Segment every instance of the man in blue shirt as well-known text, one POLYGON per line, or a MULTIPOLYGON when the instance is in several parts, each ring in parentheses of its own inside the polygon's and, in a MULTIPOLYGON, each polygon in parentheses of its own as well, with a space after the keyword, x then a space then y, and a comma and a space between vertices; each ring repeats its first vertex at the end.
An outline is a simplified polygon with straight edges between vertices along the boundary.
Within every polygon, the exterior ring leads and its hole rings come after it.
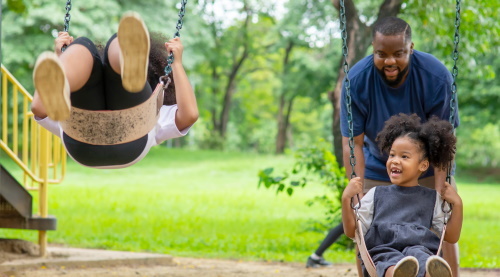
MULTIPOLYGON (((451 112, 450 105, 452 77, 447 68, 432 55, 415 50, 411 37, 411 28, 405 21, 395 17, 386 17, 376 23, 373 29, 373 54, 364 58, 354 65, 349 73, 354 142, 356 162, 355 171, 364 181, 364 193, 374 186, 383 185, 389 185, 390 181, 386 168, 387 156, 381 153, 375 140, 376 136, 382 129, 386 120, 392 116, 400 113, 411 114, 416 113, 424 122, 432 116, 437 116, 442 119, 448 120, 451 112)), ((347 170, 348 177, 350 177, 350 158, 349 133, 345 97, 346 91, 343 85, 340 118, 343 140, 343 160, 347 170)), ((330 265, 322 258, 322 254, 340 235, 341 226, 336 226, 330 233, 320 247, 308 260, 307 267, 330 265)), ((443 186, 447 175, 445 171, 429 169, 419 180, 420 185, 429 187, 439 191, 443 186)), ((452 268, 454 276, 458 276, 458 250, 456 246, 445 243, 443 250, 444 256, 452 268)), ((455 127, 459 126, 458 111, 455 107, 455 127)), ((452 179, 452 185, 456 187, 452 179)))

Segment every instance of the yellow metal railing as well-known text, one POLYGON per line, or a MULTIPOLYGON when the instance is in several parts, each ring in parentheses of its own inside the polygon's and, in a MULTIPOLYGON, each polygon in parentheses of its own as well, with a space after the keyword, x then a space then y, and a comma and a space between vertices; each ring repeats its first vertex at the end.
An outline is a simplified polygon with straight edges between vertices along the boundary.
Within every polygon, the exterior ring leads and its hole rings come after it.
MULTIPOLYGON (((1 65, 1 127, 0 148, 23 170, 23 184, 27 190, 38 192, 39 196, 38 214, 42 217, 48 217, 48 203, 47 190, 49 184, 56 184, 62 182, 66 169, 66 153, 60 139, 37 124, 30 109, 30 104, 33 98, 5 67, 1 65)), ((39 231, 40 253, 45 256, 46 246, 46 231, 39 231)))

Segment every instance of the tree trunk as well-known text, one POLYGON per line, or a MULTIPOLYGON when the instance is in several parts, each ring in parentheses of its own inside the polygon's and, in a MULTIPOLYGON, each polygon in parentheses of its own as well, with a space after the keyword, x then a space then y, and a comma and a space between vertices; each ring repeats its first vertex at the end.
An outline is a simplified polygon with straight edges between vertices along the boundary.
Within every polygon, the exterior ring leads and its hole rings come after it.
MULTIPOLYGON (((217 105, 212 104, 217 102, 217 98, 218 90, 216 86, 211 87, 212 93, 212 101, 211 108, 210 108, 212 116, 213 130, 219 130, 220 126, 220 122, 218 121, 217 112, 217 105)), ((214 83, 217 84, 219 79, 219 75, 217 72, 217 66, 213 64, 212 69, 212 80, 214 80, 214 83)))
MULTIPOLYGON (((209 60, 209 62, 211 73, 211 77, 213 84, 210 89, 212 98, 211 99, 209 109, 211 113, 211 118, 213 126, 211 133, 216 136, 221 125, 218 114, 219 114, 217 102, 218 102, 218 96, 221 90, 219 84, 221 73, 219 73, 217 61, 209 60)), ((215 44, 214 50, 218 56, 220 56, 221 40, 217 34, 218 32, 217 26, 214 19, 214 22, 211 23, 210 28, 212 39, 215 44)), ((206 9, 207 2, 205 2, 203 10, 207 10, 206 9)), ((213 9, 210 16, 215 17, 213 9)), ((212 6, 215 1, 211 1, 212 6)))
POLYGON ((235 91, 236 85, 236 78, 242 65, 249 55, 249 46, 250 40, 248 36, 248 27, 250 20, 252 16, 251 12, 245 2, 245 8, 247 12, 246 17, 244 23, 242 27, 243 39, 243 51, 240 57, 235 60, 228 78, 228 80, 225 91, 222 110, 220 116, 220 120, 219 133, 222 138, 225 138, 226 133, 227 129, 227 125, 229 121, 229 114, 232 101, 232 97, 235 91))
POLYGON ((293 97, 288 101, 285 100, 285 95, 283 94, 280 98, 280 103, 278 119, 278 131, 276 141, 276 154, 282 154, 284 151, 287 143, 290 118, 294 97, 293 97))
MULTIPOLYGON (((344 2, 346 13, 346 21, 348 53, 347 61, 350 67, 365 56, 372 40, 372 25, 368 26, 361 21, 353 0, 345 0, 344 2)), ((339 64, 338 77, 334 90, 329 92, 329 98, 333 106, 333 122, 332 131, 334 138, 334 153, 339 164, 343 165, 342 150, 342 136, 340 130, 340 104, 342 87, 342 83, 345 77, 343 63, 343 55, 337 64, 339 64)), ((396 16, 399 12, 401 8, 402 0, 385 0, 380 6, 376 22, 383 17, 392 16, 396 16)), ((340 12, 340 0, 332 0, 334 7, 340 12)))
POLYGON ((283 64, 282 85, 281 94, 279 99, 278 122, 278 130, 276 138, 276 148, 275 150, 276 154, 282 154, 286 146, 287 140, 287 132, 289 125, 289 120, 293 102, 294 97, 291 97, 287 103, 286 97, 287 91, 283 88, 288 71, 288 66, 290 57, 294 44, 292 40, 290 40, 285 51, 285 55, 283 60, 283 64))

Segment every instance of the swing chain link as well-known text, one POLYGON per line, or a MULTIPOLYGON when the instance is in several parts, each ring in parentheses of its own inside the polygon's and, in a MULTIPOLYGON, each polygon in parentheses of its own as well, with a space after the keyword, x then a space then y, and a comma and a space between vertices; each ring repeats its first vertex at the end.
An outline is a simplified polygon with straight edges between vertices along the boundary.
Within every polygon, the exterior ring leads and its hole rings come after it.
MULTIPOLYGON (((187 2, 187 0, 181 0, 181 6, 179 12, 179 18, 177 22, 176 27, 177 30, 174 35, 174 38, 180 37, 180 29, 182 29, 183 23, 183 18, 185 14, 185 9, 187 2)), ((167 61, 167 65, 164 70, 165 72, 165 76, 161 77, 160 80, 164 85, 165 87, 166 82, 164 81, 172 71, 172 70, 171 66, 174 60, 174 57, 172 52, 168 55, 167 61)))
MULTIPOLYGON (((451 99, 450 100, 450 114, 449 121, 453 128, 455 125, 455 113, 457 98, 457 86, 456 81, 458 74, 458 69, 457 62, 459 58, 459 50, 458 50, 460 38, 459 30, 460 24, 460 12, 461 0, 456 0, 456 11, 454 39, 454 49, 452 54, 452 58, 454 62, 452 69, 451 99)), ((451 184, 451 174, 453 165, 451 161, 448 167, 446 181, 451 184)), ((445 211, 443 204, 442 208, 443 212, 450 212, 452 208, 450 204, 448 211, 445 211)))
POLYGON ((71 17, 70 12, 72 7, 71 0, 67 0, 66 7, 66 12, 64 20, 64 32, 68 32, 69 30, 69 25, 71 17))
POLYGON ((459 53, 458 49, 460 38, 459 30, 460 24, 460 0, 456 0, 456 15, 455 22, 454 45, 454 50, 452 56, 454 63, 452 70, 452 74, 453 80, 451 88, 452 93, 450 103, 450 116, 449 121, 454 127, 456 99, 457 90, 456 79, 458 75, 458 69, 457 62, 459 58, 459 53))
POLYGON ((340 23, 342 42, 342 53, 344 57, 343 69, 345 76, 344 82, 346 91, 346 100, 347 114, 349 133, 350 161, 349 161, 352 169, 351 178, 356 177, 355 168, 356 163, 356 159, 354 153, 354 140, 353 129, 352 106, 351 108, 352 100, 350 90, 350 80, 348 76, 349 71, 348 58, 347 33, 347 27, 344 1, 342 0, 340 2, 340 23))
MULTIPOLYGON (((66 7, 66 12, 64 20, 64 32, 68 32, 70 27, 69 25, 71 17, 70 12, 72 7, 71 0, 67 0, 66 7)), ((66 49, 68 45, 63 45, 61 49, 61 50, 63 53, 66 49)))
POLYGON ((446 225, 449 214, 452 210, 452 204, 448 203, 447 201, 443 201, 441 205, 441 208, 445 216, 444 218, 444 222, 446 225))
MULTIPOLYGON (((345 73, 344 81, 346 92, 345 102, 346 100, 347 115, 349 134, 349 139, 348 143, 350 148, 350 157, 349 162, 351 166, 352 171, 350 177, 351 179, 356 177, 355 168, 356 162, 356 158, 354 152, 355 145, 354 144, 353 126, 352 107, 352 100, 350 90, 350 80, 348 76, 349 71, 348 58, 347 33, 347 22, 346 17, 344 0, 340 0, 340 12, 339 10, 340 18, 340 25, 342 41, 342 53, 344 58, 343 67, 344 75, 345 73)), ((354 196, 351 200, 351 207, 357 213, 361 206, 360 198, 359 194, 356 194, 357 200, 357 205, 354 204, 354 196)))

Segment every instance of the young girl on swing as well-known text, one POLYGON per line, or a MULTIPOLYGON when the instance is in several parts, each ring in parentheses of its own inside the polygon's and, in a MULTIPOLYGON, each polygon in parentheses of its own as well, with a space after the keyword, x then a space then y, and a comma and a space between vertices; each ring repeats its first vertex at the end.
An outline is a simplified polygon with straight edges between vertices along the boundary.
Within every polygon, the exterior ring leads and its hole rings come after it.
MULTIPOLYGON (((75 39, 66 32, 60 32, 55 42, 55 53, 45 52, 38 57, 33 74, 35 89, 32 110, 38 123, 55 135, 60 136, 68 153, 74 160, 83 165, 96 168, 121 168, 129 166, 141 160, 149 151, 151 147, 169 139, 184 136, 199 117, 195 96, 182 64, 183 47, 179 38, 175 38, 166 43, 157 37, 150 39, 149 32, 139 15, 135 13, 126 13, 120 21, 117 33, 110 38, 104 50, 102 57, 92 41, 84 37, 75 39), (90 118, 79 118, 78 126, 69 126, 79 130, 80 134, 96 137, 105 141, 114 136, 115 141, 121 139, 120 143, 93 143, 71 134, 72 129, 62 128, 63 123, 76 118, 71 114, 72 110, 89 111, 115 111, 135 109, 140 105, 146 107, 142 113, 125 114, 121 121, 111 117, 110 124, 106 124, 107 128, 97 128, 90 123, 90 118), (153 99, 152 95, 166 65, 168 53, 173 53, 172 72, 169 77, 172 81, 168 87, 162 89, 158 94, 164 94, 163 104, 160 97, 153 99), (124 126, 131 126, 136 133, 132 137, 124 126), (144 114, 150 115, 153 120, 146 120, 144 114), (63 46, 68 46, 62 53, 63 46)), ((82 113, 88 117, 97 113, 82 113)), ((100 118, 94 120, 99 123, 100 118)))
MULTIPOLYGON (((456 139, 452 132, 452 126, 449 122, 433 117, 426 123, 421 124, 418 115, 399 114, 387 120, 383 129, 377 137, 381 151, 389 154, 386 165, 387 171, 393 185, 372 188, 361 200, 361 206, 358 211, 361 221, 367 249, 375 265, 378 277, 391 276, 411 277, 415 276, 452 277, 451 270, 445 260, 436 255, 440 242, 439 236, 443 227, 445 214, 442 210, 443 200, 452 205, 452 213, 447 224, 444 240, 455 244, 459 239, 462 226, 463 211, 462 200, 455 190, 447 182, 440 192, 419 185, 418 179, 431 165, 445 170, 453 159, 456 148, 456 139)), ((351 238, 355 237, 356 217, 351 206, 351 199, 357 194, 361 194, 364 189, 359 177, 351 179, 342 196, 342 216, 345 234, 351 238)))

